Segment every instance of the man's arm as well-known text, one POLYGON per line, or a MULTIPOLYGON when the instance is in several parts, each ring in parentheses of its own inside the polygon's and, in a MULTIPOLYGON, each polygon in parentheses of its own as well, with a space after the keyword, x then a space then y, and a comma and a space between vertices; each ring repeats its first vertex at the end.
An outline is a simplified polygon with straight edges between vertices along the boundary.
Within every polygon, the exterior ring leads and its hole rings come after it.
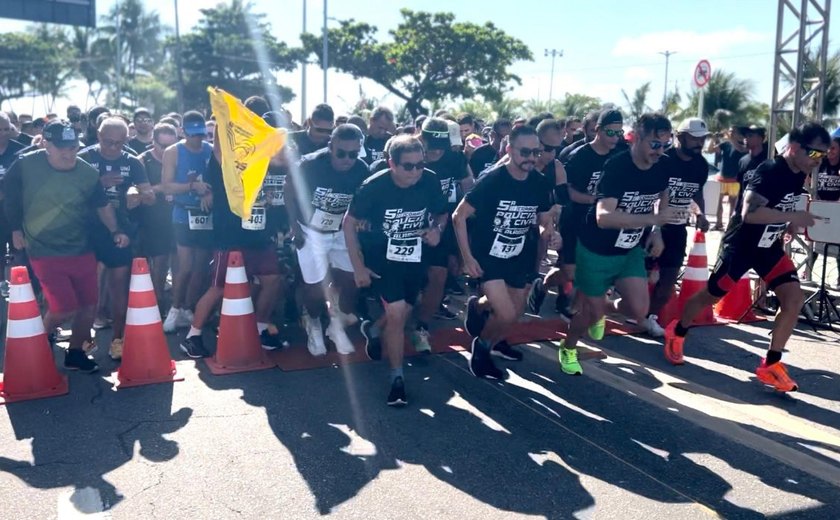
POLYGON ((569 196, 572 201, 581 204, 586 204, 590 205, 595 203, 595 196, 584 193, 577 190, 570 184, 568 186, 569 196))
POLYGON ((111 233, 113 239, 118 248, 122 248, 127 247, 130 242, 129 237, 122 232, 119 228, 114 208, 109 204, 96 209, 99 219, 111 233))
POLYGON ((465 270, 471 277, 480 278, 483 272, 471 252, 467 230, 467 220, 475 214, 475 209, 464 197, 461 201, 453 214, 453 224, 456 237, 463 261, 465 270))
POLYGON ((596 205, 596 222, 600 228, 609 229, 619 229, 638 228, 656 225, 663 224, 665 220, 662 216, 661 208, 659 214, 632 214, 621 211, 617 209, 618 199, 614 198, 605 198, 598 201, 596 205))
POLYGON ((814 217, 806 211, 785 212, 767 207, 769 200, 759 193, 753 190, 749 190, 745 192, 742 210, 742 218, 745 223, 762 225, 773 224, 791 223, 795 224, 799 227, 808 227, 814 225, 814 217))
POLYGON ((460 180, 460 185, 463 193, 467 193, 471 189, 475 182, 475 179, 473 171, 469 164, 467 164, 466 169, 466 176, 460 180))
POLYGON ((16 160, 5 176, 4 183, 6 198, 4 202, 6 219, 12 232, 12 244, 15 249, 22 250, 26 248, 26 241, 22 230, 23 224, 23 193, 22 176, 20 160, 16 160))

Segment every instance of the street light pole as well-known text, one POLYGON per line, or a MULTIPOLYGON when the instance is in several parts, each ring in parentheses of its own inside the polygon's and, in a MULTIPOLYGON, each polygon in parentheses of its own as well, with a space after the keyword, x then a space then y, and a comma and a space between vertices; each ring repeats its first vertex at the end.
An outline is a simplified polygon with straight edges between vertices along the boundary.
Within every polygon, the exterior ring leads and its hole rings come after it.
POLYGON ((327 33, 328 29, 327 25, 328 21, 328 0, 324 0, 323 15, 323 49, 322 56, 323 78, 323 91, 324 103, 327 103, 327 95, 328 91, 327 86, 328 62, 328 40, 327 33))
POLYGON ((121 67, 122 63, 121 56, 121 8, 120 1, 118 0, 115 5, 116 13, 115 42, 116 46, 116 62, 115 73, 116 83, 115 110, 119 112, 121 103, 121 67))
MULTIPOLYGON (((307 59, 303 60, 301 65, 302 75, 301 102, 301 117, 300 121, 305 121, 307 110, 307 59)), ((303 0, 302 34, 307 32, 307 0, 303 0)))
POLYGON ((548 104, 549 108, 553 100, 553 84, 555 64, 555 59, 558 57, 563 57, 563 50, 559 51, 555 49, 545 49, 545 57, 551 56, 551 68, 550 83, 548 104))
POLYGON ((677 53, 674 51, 667 50, 663 52, 658 53, 666 57, 665 72, 665 80, 663 97, 662 106, 663 111, 665 111, 667 107, 668 82, 669 62, 670 56, 677 53))

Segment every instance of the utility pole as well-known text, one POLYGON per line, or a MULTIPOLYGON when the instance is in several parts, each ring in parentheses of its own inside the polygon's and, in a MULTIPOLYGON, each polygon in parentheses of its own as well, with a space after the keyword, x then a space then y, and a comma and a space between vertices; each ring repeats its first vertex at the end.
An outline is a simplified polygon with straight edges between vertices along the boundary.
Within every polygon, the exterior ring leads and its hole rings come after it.
POLYGON ((177 93, 178 97, 178 107, 179 113, 183 114, 185 110, 184 97, 184 83, 181 56, 181 42, 180 37, 179 14, 178 0, 174 0, 175 16, 175 29, 176 47, 175 51, 176 55, 176 62, 178 85, 178 89, 177 93))
MULTIPOLYGON (((302 73, 301 103, 301 122, 306 120, 307 114, 307 60, 304 60, 301 65, 302 73)), ((306 33, 307 29, 307 0, 303 0, 303 10, 302 29, 302 33, 306 33)))
POLYGON ((667 50, 663 52, 658 53, 664 56, 666 60, 665 69, 665 76, 663 98, 662 105, 662 109, 664 113, 667 107, 668 83, 669 61, 671 55, 673 55, 677 52, 667 50))
POLYGON ((121 56, 121 8, 120 1, 118 0, 115 4, 116 14, 115 33, 116 55, 115 77, 116 81, 115 100, 115 105, 114 109, 119 113, 121 102, 121 67, 122 63, 121 56))
POLYGON ((328 0, 324 0, 323 15, 323 51, 322 56, 323 78, 323 91, 324 103, 327 103, 327 96, 328 92, 327 85, 328 63, 328 25, 327 27, 328 19, 328 0))
POLYGON ((553 100, 553 84, 555 65, 555 59, 558 57, 563 57, 563 50, 550 49, 545 49, 545 57, 551 56, 551 68, 550 83, 548 103, 548 107, 550 107, 553 100))

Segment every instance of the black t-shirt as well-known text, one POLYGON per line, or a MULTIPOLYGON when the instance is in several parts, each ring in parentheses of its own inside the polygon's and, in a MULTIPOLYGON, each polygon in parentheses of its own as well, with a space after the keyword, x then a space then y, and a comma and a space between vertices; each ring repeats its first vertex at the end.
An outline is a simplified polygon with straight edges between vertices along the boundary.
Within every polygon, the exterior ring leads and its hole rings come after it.
POLYGON ((545 190, 545 180, 540 173, 532 170, 524 180, 517 180, 509 172, 505 164, 488 171, 477 181, 472 190, 465 195, 465 200, 476 210, 470 228, 471 251, 476 258, 492 257, 505 260, 519 257, 523 252, 533 250, 526 242, 534 239, 535 234, 530 232, 537 226, 537 215, 546 212, 551 208, 549 192, 545 190))
POLYGON ((377 173, 383 170, 388 169, 388 162, 386 158, 381 158, 371 163, 369 167, 369 172, 372 174, 377 173))
POLYGON ((427 168, 433 171, 436 175, 439 181, 442 192, 450 206, 453 210, 459 199, 459 195, 458 190, 460 181, 467 176, 467 162, 464 153, 446 150, 441 158, 437 161, 433 163, 427 163, 427 168))
POLYGON ((289 171, 286 167, 270 164, 263 182, 262 196, 260 198, 265 198, 268 217, 268 225, 271 231, 278 231, 287 232, 289 228, 288 214, 285 203, 285 189, 286 181, 289 171))
POLYGON ((212 213, 213 219, 214 248, 225 250, 241 248, 261 248, 271 243, 271 236, 268 230, 264 200, 258 200, 252 210, 251 219, 245 220, 231 211, 224 184, 222 169, 215 155, 211 155, 206 171, 203 176, 205 182, 211 185, 213 197, 212 213))
POLYGON ((767 159, 767 149, 766 144, 762 151, 759 155, 755 156, 748 152, 739 161, 739 167, 737 179, 743 190, 748 184, 753 171, 767 159))
MULTIPOLYGON (((599 155, 588 142, 571 153, 565 165, 568 184, 578 192, 594 196, 597 191, 598 184, 602 176, 604 165, 613 154, 599 155)), ((571 202, 571 211, 564 211, 564 214, 568 213, 568 217, 581 224, 592 205, 571 202)))
POLYGON ((369 222, 369 231, 360 234, 360 240, 370 266, 385 260, 397 262, 418 263, 422 260, 422 233, 429 228, 432 216, 446 212, 447 204, 440 190, 438 181, 434 173, 426 169, 416 184, 405 188, 397 186, 393 181, 391 170, 383 170, 365 180, 352 202, 348 211, 354 218, 369 222))
POLYGON ((482 172, 491 167, 499 160, 499 155, 490 143, 487 143, 474 150, 469 160, 469 165, 474 175, 479 176, 482 172))
MULTIPOLYGON (((785 212, 795 211, 798 198, 802 193, 805 177, 805 172, 793 173, 783 156, 761 163, 753 172, 743 192, 752 191, 768 199, 767 207, 785 212)), ((723 244, 727 247, 733 247, 751 249, 757 249, 756 253, 760 254, 762 250, 779 243, 787 227, 787 223, 767 224, 755 224, 743 223, 740 210, 733 213, 729 225, 723 238, 723 244)))
POLYGON ((670 160, 665 163, 669 166, 668 184, 669 192, 669 205, 674 211, 674 216, 667 224, 672 225, 685 226, 688 222, 690 211, 691 203, 699 192, 703 189, 708 177, 708 163, 702 155, 693 156, 689 161, 682 160, 675 150, 668 153, 670 160))
POLYGON ((297 148, 297 152, 300 157, 313 153, 327 146, 325 145, 317 145, 310 140, 307 129, 296 132, 291 132, 289 136, 297 148))
POLYGON ((719 144, 720 156, 720 174, 722 178, 729 181, 733 181, 737 179, 739 174, 740 169, 739 165, 740 161, 748 152, 744 151, 739 151, 730 141, 726 141, 719 144))
POLYGON ((823 162, 818 175, 817 184, 817 200, 836 201, 840 200, 840 164, 832 166, 826 157, 823 162))
POLYGON ((367 164, 370 165, 379 160, 384 158, 384 149, 387 142, 392 136, 391 134, 387 134, 385 138, 376 138, 369 135, 365 137, 364 143, 364 147, 366 151, 366 156, 364 159, 367 164))
POLYGON ((147 143, 143 142, 136 137, 127 142, 127 147, 132 150, 134 154, 139 156, 147 150, 153 145, 151 141, 147 143))
MULTIPOLYGON (((597 186, 596 200, 611 198, 618 199, 617 211, 634 214, 648 214, 653 213, 655 203, 660 199, 661 193, 667 189, 670 169, 668 156, 664 156, 648 170, 640 170, 632 160, 631 152, 627 151, 612 157, 604 164, 602 176, 597 186)), ((632 249, 640 245, 645 228, 611 229, 600 228, 596 221, 596 205, 592 205, 588 211, 583 228, 579 234, 579 240, 588 250, 601 255, 625 255, 632 249)))
POLYGON ((325 232, 336 232, 340 230, 343 216, 350 204, 358 188, 369 175, 367 164, 358 158, 349 171, 339 172, 332 167, 329 149, 325 149, 303 158, 299 168, 301 179, 295 183, 302 198, 299 207, 300 214, 295 216, 299 222, 313 229, 325 232))
MULTIPOLYGON (((161 193, 156 193, 156 199, 155 204, 148 206, 142 205, 138 208, 140 211, 141 224, 148 232, 153 232, 163 226, 171 227, 172 217, 172 207, 171 198, 161 193)), ((159 185, 162 181, 162 163, 154 157, 152 150, 148 150, 138 157, 143 165, 149 182, 152 186, 159 185)))
POLYGON ((101 156, 99 145, 93 145, 79 153, 79 157, 98 170, 101 177, 107 174, 120 174, 123 178, 123 184, 104 189, 110 204, 114 207, 122 223, 128 218, 129 212, 126 208, 126 192, 131 186, 150 182, 142 164, 139 159, 123 150, 118 158, 114 160, 108 160, 101 156))
POLYGON ((3 189, 3 181, 5 174, 11 166, 14 161, 21 155, 21 151, 26 147, 18 141, 10 140, 4 152, 0 156, 0 193, 3 189))
POLYGON ((14 140, 22 144, 26 147, 32 146, 33 141, 33 137, 23 133, 20 133, 14 140))
POLYGON ((560 161, 565 164, 573 152, 588 143, 585 138, 582 139, 580 139, 565 147, 557 154, 556 158, 560 161))

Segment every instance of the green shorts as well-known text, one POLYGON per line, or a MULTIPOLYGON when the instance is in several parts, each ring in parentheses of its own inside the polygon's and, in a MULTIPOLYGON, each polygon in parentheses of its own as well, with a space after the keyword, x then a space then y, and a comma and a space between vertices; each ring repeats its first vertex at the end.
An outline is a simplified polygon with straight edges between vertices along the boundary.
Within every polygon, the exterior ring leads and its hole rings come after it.
POLYGON ((647 273, 645 267, 645 251, 640 247, 635 247, 623 255, 602 255, 594 253, 579 243, 576 252, 576 262, 577 268, 575 278, 575 287, 585 295, 592 297, 604 296, 616 280, 628 278, 647 278, 647 273))

